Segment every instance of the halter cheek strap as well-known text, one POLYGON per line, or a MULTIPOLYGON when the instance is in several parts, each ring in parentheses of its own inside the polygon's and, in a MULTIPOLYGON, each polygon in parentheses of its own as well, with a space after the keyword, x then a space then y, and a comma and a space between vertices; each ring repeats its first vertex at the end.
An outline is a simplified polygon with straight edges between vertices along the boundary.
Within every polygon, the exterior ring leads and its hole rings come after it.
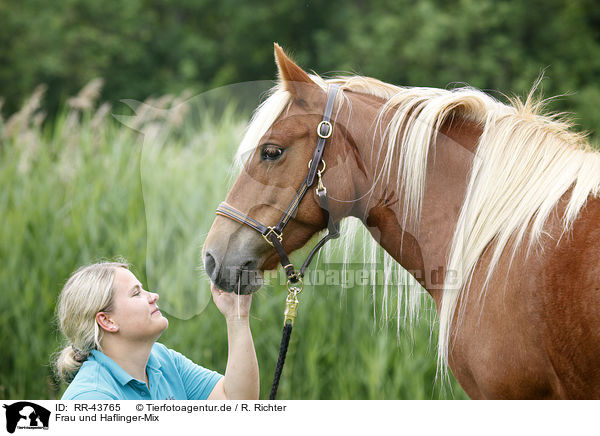
POLYGON ((217 209, 216 214, 229 218, 235 221, 248 226, 261 234, 269 244, 273 246, 277 253, 288 278, 288 282, 294 283, 300 281, 306 269, 317 252, 328 240, 339 237, 339 228, 330 215, 326 188, 322 181, 322 175, 326 167, 325 162, 322 158, 326 141, 333 134, 333 126, 331 122, 331 118, 336 96, 339 89, 339 85, 331 85, 328 91, 327 98, 322 120, 317 127, 318 138, 312 158, 308 164, 308 172, 300 187, 297 191, 294 198, 278 222, 275 226, 267 226, 241 212, 225 202, 221 203, 217 209), (296 211, 305 194, 315 181, 315 177, 319 180, 316 190, 319 206, 323 209, 327 223, 328 233, 313 248, 301 267, 297 272, 291 263, 283 245, 283 230, 296 211))

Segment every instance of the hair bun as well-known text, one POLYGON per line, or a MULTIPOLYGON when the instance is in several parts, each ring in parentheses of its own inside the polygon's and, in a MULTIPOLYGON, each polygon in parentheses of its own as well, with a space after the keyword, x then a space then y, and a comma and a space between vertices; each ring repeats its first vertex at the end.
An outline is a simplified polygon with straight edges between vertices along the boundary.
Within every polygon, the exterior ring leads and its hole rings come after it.
POLYGON ((84 362, 89 357, 90 353, 90 351, 83 351, 79 349, 72 345, 71 346, 71 347, 73 351, 73 358, 78 362, 84 362))

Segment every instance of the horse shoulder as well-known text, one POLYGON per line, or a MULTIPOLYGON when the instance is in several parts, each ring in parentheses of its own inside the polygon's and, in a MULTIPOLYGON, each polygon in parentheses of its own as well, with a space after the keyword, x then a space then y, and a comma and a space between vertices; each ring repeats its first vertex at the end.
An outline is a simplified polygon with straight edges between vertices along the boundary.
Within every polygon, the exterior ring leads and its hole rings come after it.
POLYGON ((553 248, 549 242, 546 248, 547 260, 544 266, 545 270, 541 277, 542 285, 541 300, 542 318, 545 332, 544 342, 548 355, 567 397, 574 398, 600 398, 600 198, 590 198, 571 229, 553 248))
POLYGON ((510 246, 504 252, 487 287, 483 287, 492 250, 488 249, 474 272, 469 291, 462 295, 460 305, 464 310, 458 310, 453 323, 454 330, 450 353, 450 365, 454 374, 471 398, 600 398, 600 199, 590 199, 569 233, 562 236, 560 218, 566 201, 561 202, 547 224, 547 232, 538 245, 529 251, 525 240, 512 258, 510 246))

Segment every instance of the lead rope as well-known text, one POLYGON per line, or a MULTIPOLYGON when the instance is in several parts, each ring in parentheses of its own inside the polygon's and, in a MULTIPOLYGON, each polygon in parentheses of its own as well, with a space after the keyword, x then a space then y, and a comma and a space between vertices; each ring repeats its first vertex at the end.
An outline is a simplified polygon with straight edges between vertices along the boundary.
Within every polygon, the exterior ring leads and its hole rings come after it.
POLYGON ((275 370, 273 382, 269 399, 275 401, 281 375, 285 361, 288 348, 291 336, 293 325, 297 312, 298 303, 299 303, 297 296, 302 292, 303 286, 301 279, 299 279, 296 283, 292 283, 289 279, 287 283, 288 293, 286 300, 286 306, 284 314, 284 324, 279 354, 275 370))
POLYGON ((322 175, 325 169, 325 163, 323 160, 323 168, 317 172, 318 181, 316 191, 317 197, 321 208, 325 211, 328 224, 328 233, 314 248, 298 272, 297 273, 291 263, 286 266, 290 267, 291 274, 288 273, 287 289, 288 293, 284 315, 284 324, 279 353, 275 370, 273 382, 269 399, 275 400, 281 375, 285 361, 290 340, 294 321, 297 314, 298 302, 298 295, 303 291, 303 286, 302 277, 312 258, 318 250, 327 240, 339 237, 339 230, 330 213, 327 198, 327 190, 322 181, 322 175))

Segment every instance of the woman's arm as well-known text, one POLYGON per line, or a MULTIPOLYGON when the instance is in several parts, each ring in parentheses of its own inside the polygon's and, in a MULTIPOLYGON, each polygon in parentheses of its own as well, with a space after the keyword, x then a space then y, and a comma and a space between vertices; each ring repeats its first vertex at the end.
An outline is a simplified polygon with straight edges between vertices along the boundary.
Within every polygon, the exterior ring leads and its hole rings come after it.
POLYGON ((211 285, 213 300, 226 319, 228 336, 228 360, 224 378, 215 385, 208 399, 246 399, 255 400, 259 398, 259 374, 258 365, 249 323, 249 312, 252 295, 238 295, 222 291, 211 285))

